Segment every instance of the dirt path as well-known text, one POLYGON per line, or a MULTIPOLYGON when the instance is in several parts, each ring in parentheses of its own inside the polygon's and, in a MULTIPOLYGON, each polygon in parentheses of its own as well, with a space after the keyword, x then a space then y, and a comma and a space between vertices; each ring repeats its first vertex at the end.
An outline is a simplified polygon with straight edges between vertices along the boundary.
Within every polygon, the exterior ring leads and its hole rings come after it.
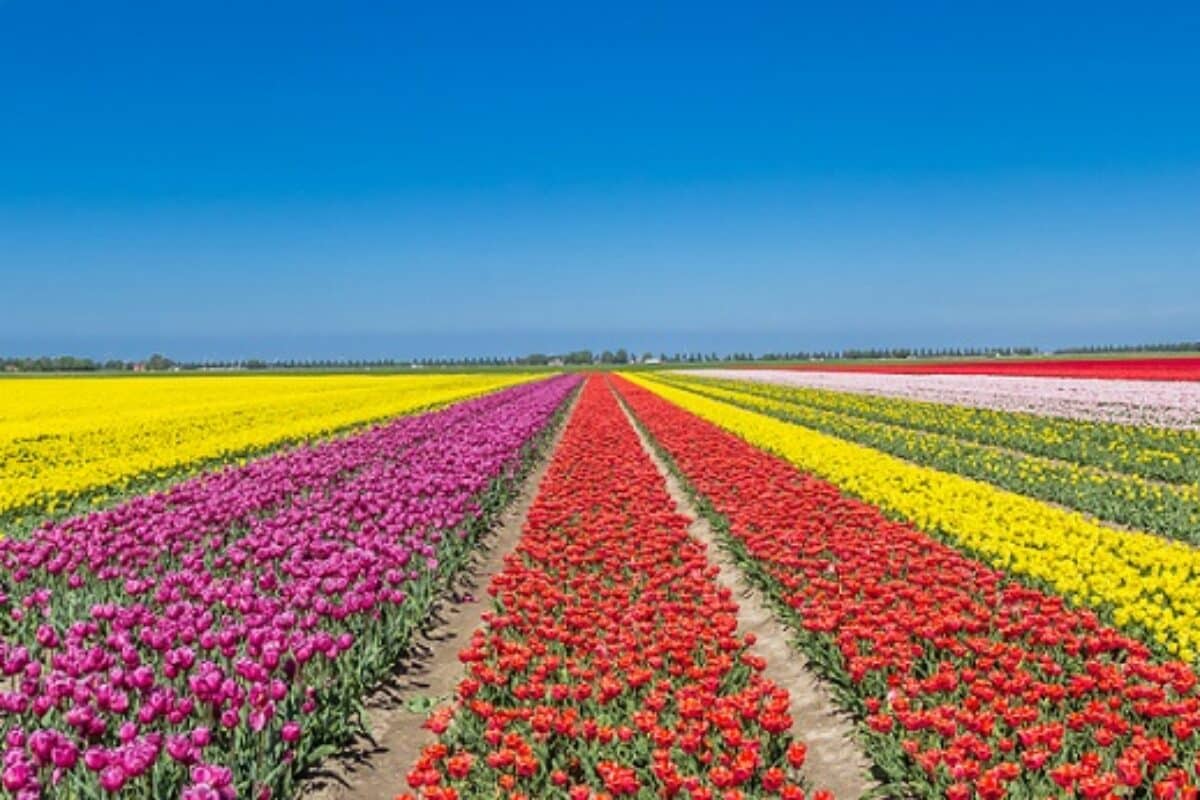
POLYGON ((334 757, 304 783, 296 797, 306 800, 390 800, 407 788, 405 777, 426 745, 434 741, 434 736, 422 727, 432 704, 439 705, 453 694, 464 673, 457 656, 475 630, 482 625, 482 613, 492 607, 485 590, 494 575, 503 569, 504 557, 513 550, 521 534, 526 515, 579 398, 577 392, 536 468, 527 477, 516 500, 502 513, 498 525, 481 541, 472 564, 456 579, 453 587, 434 607, 428 627, 417 636, 408 655, 399 662, 393 675, 365 702, 369 737, 360 738, 334 757))
POLYGON ((690 534, 706 546, 710 560, 719 567, 718 582, 732 591, 739 607, 738 614, 739 632, 756 634, 757 640, 751 650, 767 660, 766 677, 789 690, 794 735, 807 744, 808 754, 803 772, 813 789, 828 789, 840 800, 861 797, 875 785, 869 775, 870 763, 855 740, 852 721, 836 709, 829 691, 806 665, 802 654, 790 644, 791 637, 784 626, 778 622, 758 591, 749 583, 720 544, 707 519, 698 513, 680 482, 669 470, 641 429, 637 427, 630 411, 618 394, 621 407, 635 428, 643 447, 665 479, 668 490, 679 512, 691 518, 690 534))

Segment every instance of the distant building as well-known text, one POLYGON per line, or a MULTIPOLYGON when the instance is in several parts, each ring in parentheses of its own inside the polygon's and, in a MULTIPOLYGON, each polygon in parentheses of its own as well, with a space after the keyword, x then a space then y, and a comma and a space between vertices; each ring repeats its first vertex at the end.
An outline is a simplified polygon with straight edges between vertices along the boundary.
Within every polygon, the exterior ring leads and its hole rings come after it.
POLYGON ((554 357, 548 361, 548 365, 556 367, 565 365, 563 359, 558 357, 554 357))
POLYGON ((646 364, 655 365, 661 363, 661 359, 657 357, 644 358, 641 363, 646 364))

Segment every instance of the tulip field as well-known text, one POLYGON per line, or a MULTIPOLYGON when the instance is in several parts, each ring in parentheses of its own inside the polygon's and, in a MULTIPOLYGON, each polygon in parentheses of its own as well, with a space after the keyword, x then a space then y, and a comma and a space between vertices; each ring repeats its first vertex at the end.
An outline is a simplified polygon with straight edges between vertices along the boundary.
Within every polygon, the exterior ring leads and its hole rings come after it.
POLYGON ((384 774, 385 791, 350 783, 341 796, 396 800, 686 798, 1168 798, 1200 798, 1200 390, 1189 358, 841 369, 708 369, 565 373, 18 379, 0 381, 0 724, 4 736, 3 793, 16 798, 310 798, 313 777, 363 734, 373 696, 454 594, 452 588, 496 542, 488 534, 518 506, 520 534, 501 551, 481 598, 483 620, 440 644, 456 653, 452 695, 439 697, 421 727, 398 732, 419 754, 384 774), (779 680, 771 665, 780 659, 803 665, 812 681, 779 680), (747 591, 765 603, 770 620, 750 623, 747 591), (828 759, 835 738, 862 758, 828 759))
POLYGON ((529 378, 519 374, 421 377, 322 376, 200 379, 185 377, 5 380, 0 408, 0 462, 3 466, 3 482, 0 486, 0 519, 13 523, 48 512, 84 510, 110 496, 116 496, 234 458, 252 455, 283 443, 303 441, 362 424, 459 400, 529 378))
MULTIPOLYGON (((7 740, 2 785, 15 796, 198 798, 289 796, 298 773, 316 761, 343 735, 366 688, 385 674, 427 609, 444 575, 457 568, 478 529, 505 499, 577 379, 563 377, 516 386, 424 415, 406 416, 346 437, 302 447, 188 479, 160 493, 135 497, 102 511, 40 526, 29 534, 0 539, 4 616, 0 659, 7 682, 0 700, 7 740)), ((445 386, 421 387, 417 397, 445 401, 445 386)), ((459 397, 477 391, 477 382, 457 380, 459 397)))
POLYGON ((1065 378, 1164 381, 1200 381, 1200 357, 1169 357, 1109 358, 1094 358, 966 361, 869 364, 807 364, 793 369, 823 371, 857 371, 880 374, 910 374, 1031 376, 1065 378))
POLYGON ((715 585, 702 546, 687 536, 686 519, 677 514, 663 483, 608 386, 597 378, 589 382, 530 513, 526 532, 514 555, 492 585, 499 609, 459 658, 469 667, 457 694, 461 704, 455 716, 435 722, 441 738, 427 749, 407 780, 426 797, 490 796, 499 791, 519 791, 528 796, 593 797, 593 787, 615 797, 635 795, 653 786, 672 796, 706 797, 734 787, 749 787, 774 796, 801 797, 788 772, 803 761, 803 745, 789 741, 786 689, 766 682, 736 632, 735 603, 715 585))

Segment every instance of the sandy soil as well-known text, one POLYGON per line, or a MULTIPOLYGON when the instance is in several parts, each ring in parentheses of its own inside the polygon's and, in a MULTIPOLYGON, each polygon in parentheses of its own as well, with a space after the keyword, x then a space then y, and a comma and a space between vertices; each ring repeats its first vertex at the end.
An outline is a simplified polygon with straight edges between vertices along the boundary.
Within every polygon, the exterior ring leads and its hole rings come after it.
POLYGON ((397 664, 394 674, 365 702, 370 737, 359 737, 306 780, 297 796, 305 800, 390 800, 408 788, 404 777, 417 759, 421 750, 435 738, 422 726, 432 705, 441 705, 451 697, 464 672, 456 656, 482 624, 482 613, 491 607, 485 590, 492 577, 503 568, 505 556, 512 551, 520 536, 525 517, 578 400, 578 393, 536 468, 526 478, 518 497, 503 513, 496 528, 481 542, 472 565, 459 576, 453 587, 435 606, 428 626, 415 640, 409 654, 397 664))

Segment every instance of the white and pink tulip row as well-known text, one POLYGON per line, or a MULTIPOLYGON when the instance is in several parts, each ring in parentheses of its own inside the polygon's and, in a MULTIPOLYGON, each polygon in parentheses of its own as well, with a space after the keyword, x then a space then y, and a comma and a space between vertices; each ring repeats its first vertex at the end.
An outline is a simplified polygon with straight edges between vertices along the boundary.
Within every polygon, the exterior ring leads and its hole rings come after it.
POLYGON ((887 374, 859 372, 836 372, 738 369, 734 370, 696 370, 688 373, 703 377, 756 381, 783 385, 906 399, 1085 420, 1186 429, 1200 429, 1200 383, 1184 382, 1112 380, 971 375, 887 374))

